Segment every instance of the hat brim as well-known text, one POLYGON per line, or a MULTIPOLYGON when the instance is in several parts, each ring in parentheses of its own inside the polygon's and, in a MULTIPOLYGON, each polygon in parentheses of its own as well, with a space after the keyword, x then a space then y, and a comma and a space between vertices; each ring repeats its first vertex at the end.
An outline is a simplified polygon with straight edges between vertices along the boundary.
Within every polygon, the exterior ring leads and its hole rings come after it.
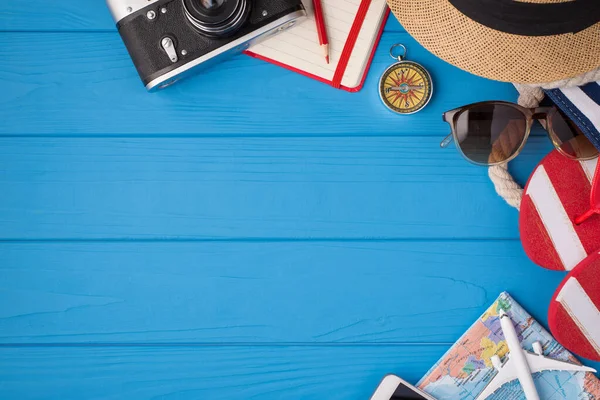
POLYGON ((491 29, 468 18, 459 11, 447 0, 387 0, 393 13, 408 32, 427 49, 440 58, 462 69, 477 75, 496 80, 517 83, 540 83, 551 82, 576 76, 600 67, 600 22, 578 33, 535 37, 510 34, 491 29))

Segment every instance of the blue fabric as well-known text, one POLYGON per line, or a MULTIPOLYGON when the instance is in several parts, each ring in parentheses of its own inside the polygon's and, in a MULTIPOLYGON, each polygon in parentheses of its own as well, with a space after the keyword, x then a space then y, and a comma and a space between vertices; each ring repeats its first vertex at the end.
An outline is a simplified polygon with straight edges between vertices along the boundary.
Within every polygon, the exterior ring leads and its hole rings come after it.
MULTIPOLYGON (((581 130, 586 136, 592 142, 594 146, 600 150, 600 131, 594 125, 587 115, 580 110, 577 105, 570 101, 561 89, 545 90, 546 95, 573 121, 574 121, 581 130)), ((581 87, 581 90, 590 98, 595 102, 600 105, 600 86, 597 82, 593 82, 581 87)))
POLYGON ((598 104, 600 105, 600 84, 596 82, 593 82, 581 87, 582 90, 593 100, 598 104))

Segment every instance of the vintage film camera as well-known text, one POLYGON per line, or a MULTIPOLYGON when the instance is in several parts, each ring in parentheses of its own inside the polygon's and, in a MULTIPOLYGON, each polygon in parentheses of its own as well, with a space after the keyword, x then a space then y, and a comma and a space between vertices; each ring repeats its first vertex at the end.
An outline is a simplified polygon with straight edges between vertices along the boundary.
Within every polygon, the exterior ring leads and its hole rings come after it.
POLYGON ((305 17, 306 13, 300 0, 106 0, 117 25, 120 34, 144 84, 149 91, 166 87, 204 67, 211 65, 228 57, 240 53, 252 45, 292 26, 301 18, 305 17))

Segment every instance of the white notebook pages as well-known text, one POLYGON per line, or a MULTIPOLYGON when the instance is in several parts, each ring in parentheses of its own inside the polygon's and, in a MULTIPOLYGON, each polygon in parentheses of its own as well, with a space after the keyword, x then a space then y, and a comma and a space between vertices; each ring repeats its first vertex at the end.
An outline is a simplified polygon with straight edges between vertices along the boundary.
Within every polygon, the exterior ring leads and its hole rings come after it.
MULTIPOLYGON (((331 83, 346 42, 360 6, 362 0, 321 0, 329 43, 330 63, 326 63, 322 49, 319 44, 312 4, 312 0, 302 0, 308 15, 307 19, 292 28, 250 48, 249 51, 260 57, 283 64, 331 83)), ((342 86, 352 89, 360 86, 367 69, 372 52, 378 38, 381 26, 387 14, 386 0, 372 0, 362 25, 341 82, 342 86)))

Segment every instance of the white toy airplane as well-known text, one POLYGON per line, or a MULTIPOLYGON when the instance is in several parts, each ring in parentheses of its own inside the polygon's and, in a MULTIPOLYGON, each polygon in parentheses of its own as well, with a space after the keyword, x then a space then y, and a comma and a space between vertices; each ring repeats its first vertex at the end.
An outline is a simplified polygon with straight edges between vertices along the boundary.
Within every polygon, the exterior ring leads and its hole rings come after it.
POLYGON ((477 398, 477 400, 482 400, 487 398, 503 385, 518 378, 527 400, 540 400, 533 380, 532 373, 548 370, 583 371, 596 372, 594 369, 587 367, 567 362, 551 359, 544 356, 542 346, 540 342, 533 343, 533 347, 534 353, 523 350, 512 322, 509 316, 504 311, 500 311, 500 322, 509 352, 502 363, 498 356, 494 355, 491 360, 494 367, 498 372, 496 376, 492 379, 483 391, 477 398))

